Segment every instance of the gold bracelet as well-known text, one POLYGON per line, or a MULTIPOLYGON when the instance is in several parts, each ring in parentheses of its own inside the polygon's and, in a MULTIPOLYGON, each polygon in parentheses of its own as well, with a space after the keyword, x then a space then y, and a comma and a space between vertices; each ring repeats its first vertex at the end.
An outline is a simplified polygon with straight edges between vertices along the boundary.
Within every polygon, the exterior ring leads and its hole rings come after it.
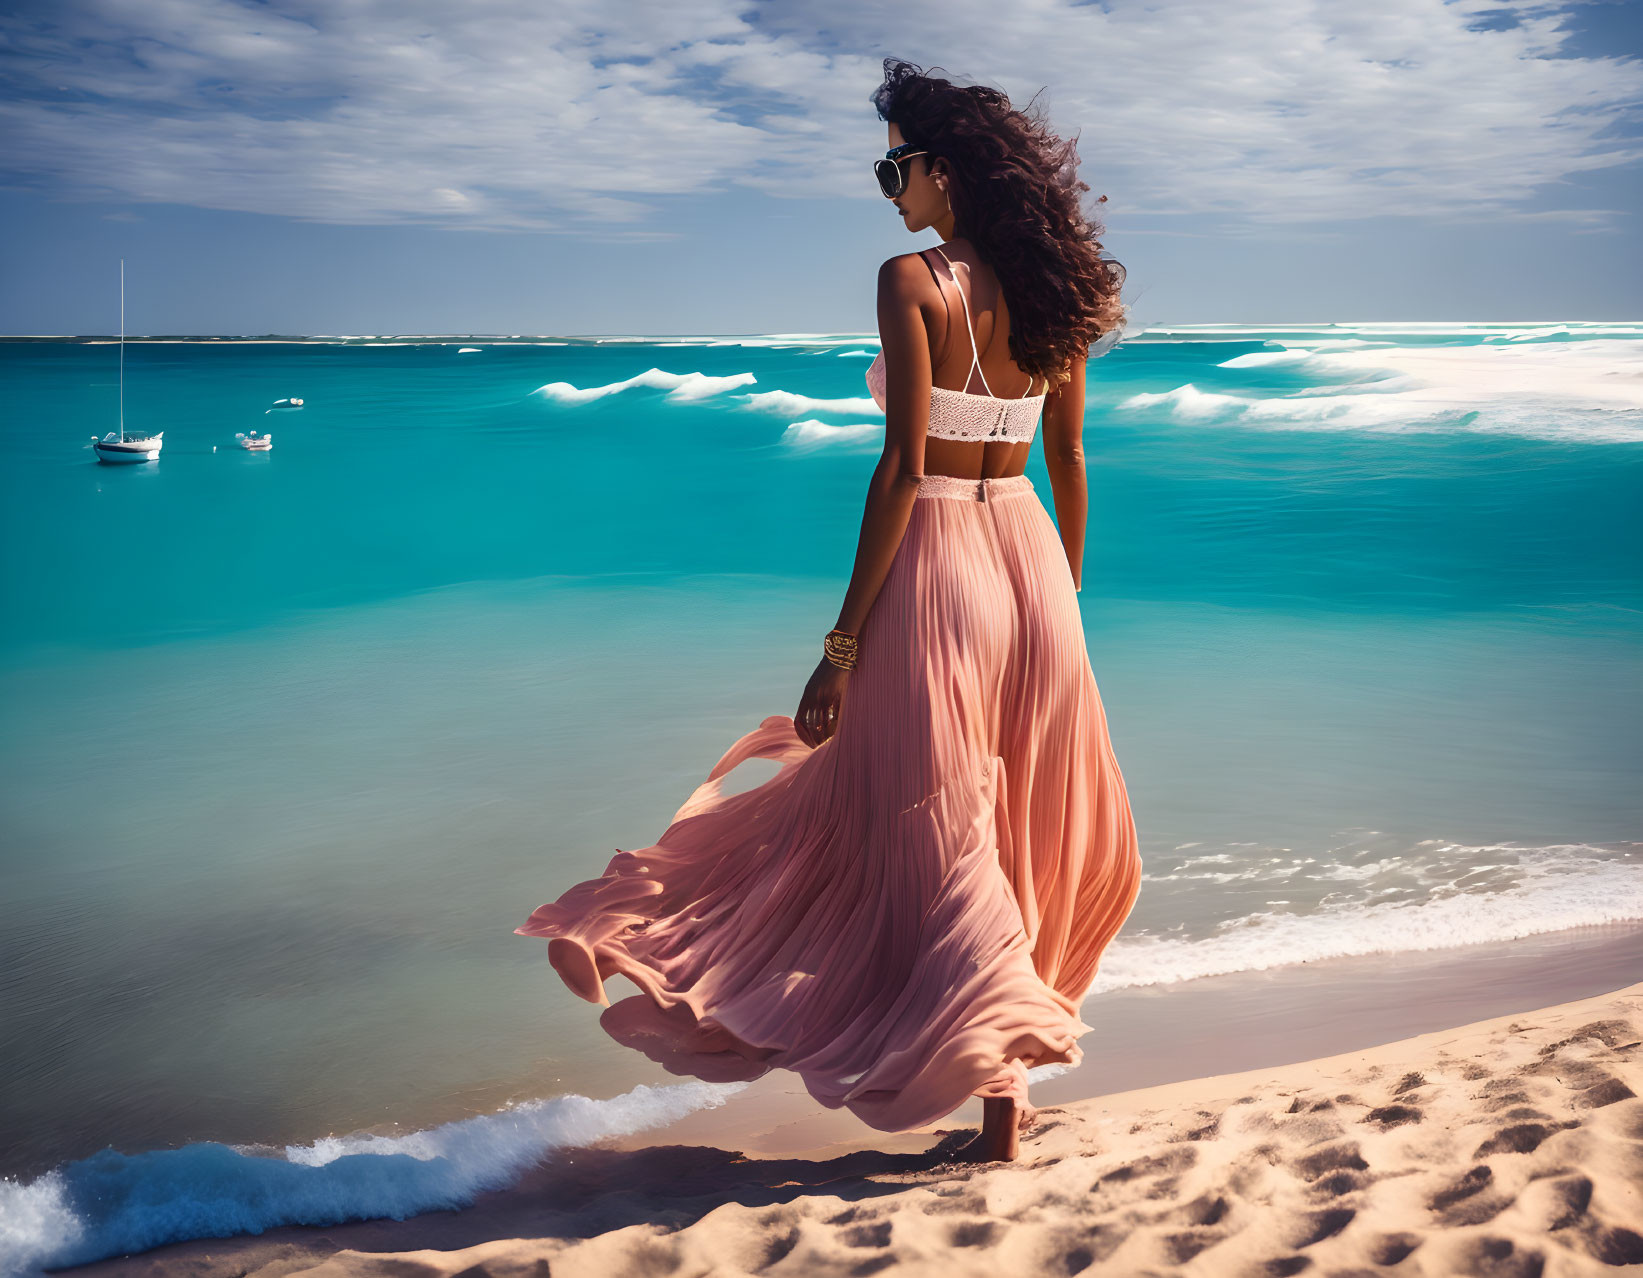
POLYGON ((858 636, 835 628, 824 637, 824 654, 830 662, 841 669, 850 670, 854 669, 857 663, 858 651, 858 636))

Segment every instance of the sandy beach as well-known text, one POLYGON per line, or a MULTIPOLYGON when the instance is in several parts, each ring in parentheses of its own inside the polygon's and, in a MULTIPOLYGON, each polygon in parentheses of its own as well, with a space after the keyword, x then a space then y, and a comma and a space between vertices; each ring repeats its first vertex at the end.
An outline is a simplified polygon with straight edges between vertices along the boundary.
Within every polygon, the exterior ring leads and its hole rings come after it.
MULTIPOLYGON (((784 1082, 760 1080, 727 1124, 728 1108, 666 1130, 561 1153, 508 1190, 485 1195, 468 1210, 185 1243, 72 1270, 83 1275, 383 1276, 782 1275, 1294 1274, 1513 1275, 1605 1274, 1643 1263, 1643 982, 1591 997, 1528 1008, 1312 1060, 1186 1079, 1042 1107, 1015 1164, 968 1166, 942 1162, 972 1131, 956 1124, 891 1137, 802 1112, 784 1082), (717 1121, 719 1140, 697 1142, 717 1121)), ((1637 953, 1630 931, 1609 946, 1616 963, 1637 953)))

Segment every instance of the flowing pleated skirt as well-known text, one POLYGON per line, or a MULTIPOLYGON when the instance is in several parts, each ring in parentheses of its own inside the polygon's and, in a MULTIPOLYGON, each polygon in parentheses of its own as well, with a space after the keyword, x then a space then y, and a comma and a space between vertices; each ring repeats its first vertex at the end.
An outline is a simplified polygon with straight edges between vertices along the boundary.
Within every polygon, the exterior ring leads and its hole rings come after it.
POLYGON ((1027 476, 975 481, 927 475, 888 575, 860 631, 858 665, 848 678, 835 734, 813 750, 798 737, 790 715, 771 715, 731 745, 652 846, 617 853, 600 877, 577 884, 533 913, 517 934, 549 938, 552 965, 575 994, 603 1006, 602 1028, 673 1073, 712 1081, 751 1080, 776 1067, 795 1072, 818 1101, 885 1131, 904 1131, 942 1119, 974 1095, 1026 1100, 1028 1067, 1082 1061, 1080 1005, 1103 953, 1135 904, 1142 872, 1135 825, 1088 655, 1072 576, 1055 526, 1027 476), (776 775, 736 795, 722 793, 724 776, 751 757, 778 763, 776 775), (604 982, 626 976, 640 992, 611 1003, 604 982))

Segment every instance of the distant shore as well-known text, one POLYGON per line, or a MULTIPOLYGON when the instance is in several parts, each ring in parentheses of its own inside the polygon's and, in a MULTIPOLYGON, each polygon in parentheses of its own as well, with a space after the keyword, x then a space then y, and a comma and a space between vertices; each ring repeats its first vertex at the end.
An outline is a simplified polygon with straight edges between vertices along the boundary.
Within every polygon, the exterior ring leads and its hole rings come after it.
MULTIPOLYGON (((123 338, 126 344, 160 344, 191 343, 220 345, 278 343, 283 344, 352 345, 391 343, 457 344, 476 341, 488 344, 541 345, 545 344, 593 346, 615 342, 637 342, 651 340, 646 338, 533 335, 432 334, 410 335, 297 335, 275 334, 218 336, 214 335, 128 335, 123 338)), ((26 344, 96 344, 121 341, 118 333, 78 335, 22 335, 0 336, 0 342, 26 344)))
MULTIPOLYGON (((1635 337, 1643 332, 1643 320, 1528 320, 1506 321, 1452 319, 1394 321, 1390 320, 1205 322, 1132 321, 1119 343, 1238 342, 1287 335, 1332 340, 1355 333, 1375 343, 1400 335, 1435 337, 1493 336, 1516 342, 1577 336, 1586 338, 1635 337)), ((449 344, 481 342, 487 345, 554 345, 577 346, 722 343, 767 346, 878 342, 877 329, 806 332, 627 334, 481 334, 472 333, 366 334, 126 334, 125 343, 378 345, 383 344, 449 344)), ((0 343, 38 344, 119 342, 119 333, 71 335, 0 335, 0 343)))
MULTIPOLYGON (((255 335, 125 335, 125 344, 282 344, 357 345, 412 344, 453 345, 480 342, 490 346, 578 346, 591 347, 620 344, 693 343, 815 344, 837 342, 877 341, 874 333, 615 335, 385 334, 381 335, 292 335, 274 333, 255 335)), ((119 343, 122 339, 118 333, 75 335, 0 335, 0 343, 31 344, 90 344, 119 343)))

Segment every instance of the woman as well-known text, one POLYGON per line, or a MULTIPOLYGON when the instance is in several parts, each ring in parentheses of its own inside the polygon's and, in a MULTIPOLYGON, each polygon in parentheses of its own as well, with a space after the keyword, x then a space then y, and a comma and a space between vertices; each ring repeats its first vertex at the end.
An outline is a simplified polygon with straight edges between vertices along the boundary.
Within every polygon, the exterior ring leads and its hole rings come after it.
POLYGON ((891 148, 874 169, 909 231, 936 230, 943 247, 889 259, 879 271, 878 310, 883 349, 867 380, 886 417, 885 447, 869 487, 854 571, 838 619, 792 718, 775 714, 730 746, 654 846, 614 856, 604 873, 536 910, 518 934, 550 938, 549 960, 575 994, 603 1005, 602 1027, 675 1073, 714 1081, 749 1080, 777 1067, 798 1072, 812 1095, 883 1130, 908 1130, 945 1117, 974 1094, 985 1098, 983 1131, 956 1155, 974 1161, 1012 1160, 1034 1111, 1026 1102, 1029 1066, 1081 1061, 1079 1003, 1140 890, 1136 832, 1088 657, 1077 601, 1088 495, 1081 446, 1084 370, 1092 339, 1122 327, 1122 267, 1099 256, 1098 225, 1080 214, 1075 150, 988 87, 960 87, 892 58, 875 99, 891 148), (1040 415, 1059 533, 1023 471, 1040 415), (755 756, 779 763, 777 775, 740 794, 724 795, 722 777, 755 756), (626 975, 642 993, 610 1004, 603 980, 626 975))

